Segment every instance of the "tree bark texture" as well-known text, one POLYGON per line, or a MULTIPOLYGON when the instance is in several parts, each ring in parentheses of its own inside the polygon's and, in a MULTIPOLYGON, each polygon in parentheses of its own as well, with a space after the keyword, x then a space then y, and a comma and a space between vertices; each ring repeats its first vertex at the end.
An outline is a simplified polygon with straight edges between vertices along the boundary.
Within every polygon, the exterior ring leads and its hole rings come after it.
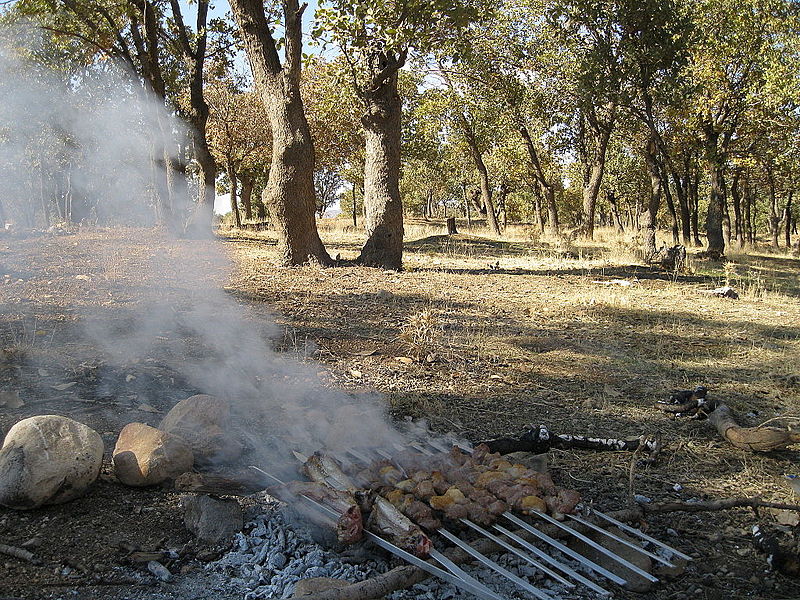
POLYGON ((364 95, 368 108, 361 119, 365 136, 364 202, 367 239, 358 260, 363 265, 396 270, 402 268, 403 232, 403 212, 399 188, 402 102, 398 90, 398 71, 405 62, 405 54, 397 56, 378 53, 372 57, 372 68, 375 73, 369 89, 364 95), (386 77, 381 76, 387 69, 391 71, 386 77))
POLYGON ((583 223, 583 233, 588 240, 593 239, 595 220, 596 203, 605 169, 607 148, 614 125, 616 106, 611 102, 606 108, 608 115, 605 120, 597 113, 597 109, 594 105, 587 111, 586 120, 591 136, 591 150, 584 153, 585 168, 584 183, 582 193, 584 225, 583 223))
POLYGON ((230 204, 234 219, 234 224, 237 229, 240 229, 242 225, 241 217, 237 200, 238 190, 238 178, 233 164, 229 161, 227 165, 227 172, 230 182, 230 204))
POLYGON ((640 217, 643 234, 642 251, 646 261, 650 261, 657 254, 656 239, 656 220, 661 201, 662 187, 661 173, 656 156, 657 149, 654 141, 651 137, 646 146, 644 153, 646 166, 650 181, 650 196, 646 206, 640 217))
POLYGON ((249 221, 253 219, 252 206, 252 193, 254 186, 254 179, 251 175, 243 174, 239 177, 241 184, 241 200, 245 213, 245 219, 249 221))
POLYGON ((704 129, 705 155, 711 175, 711 186, 709 203, 705 226, 706 230, 708 246, 707 251, 710 255, 723 255, 725 248, 725 240, 723 230, 723 223, 725 216, 725 203, 724 180, 725 157, 719 146, 719 139, 720 135, 714 128, 713 124, 705 124, 704 129))
POLYGON ((263 193, 263 201, 270 211, 277 235, 283 264, 298 265, 313 262, 328 264, 332 262, 323 245, 318 233, 315 220, 316 202, 313 178, 315 158, 313 145, 300 92, 300 83, 302 48, 302 9, 297 0, 284 0, 282 4, 284 19, 285 39, 284 43, 286 64, 282 65, 266 19, 263 3, 257 0, 231 0, 231 7, 243 39, 256 86, 266 110, 270 124, 273 138, 273 149, 268 183, 263 193))
POLYGON ((741 172, 737 170, 732 176, 731 189, 731 194, 734 213, 733 236, 736 241, 739 248, 744 247, 744 230, 742 220, 741 197, 740 184, 741 172))
POLYGON ((790 190, 784 210, 785 238, 785 246, 788 251, 791 247, 792 219, 792 202, 793 194, 790 190))

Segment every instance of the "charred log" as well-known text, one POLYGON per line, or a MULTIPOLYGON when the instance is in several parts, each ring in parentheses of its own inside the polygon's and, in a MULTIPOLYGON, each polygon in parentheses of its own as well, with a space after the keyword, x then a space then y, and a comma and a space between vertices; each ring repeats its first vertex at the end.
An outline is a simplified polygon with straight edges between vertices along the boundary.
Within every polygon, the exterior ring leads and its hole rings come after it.
POLYGON ((656 439, 649 439, 644 436, 628 439, 604 438, 565 434, 556 434, 547 429, 544 425, 532 428, 515 438, 507 437, 481 442, 489 447, 490 451, 502 454, 508 454, 514 452, 527 452, 538 454, 546 452, 552 449, 575 449, 601 451, 614 451, 647 452, 652 456, 657 455, 661 448, 661 442, 656 439))
POLYGON ((754 539, 754 543, 757 549, 766 554, 766 559, 771 568, 787 576, 796 577, 800 576, 800 555, 795 551, 787 549, 782 547, 774 535, 768 535, 760 526, 756 525, 752 527, 752 534, 754 539))

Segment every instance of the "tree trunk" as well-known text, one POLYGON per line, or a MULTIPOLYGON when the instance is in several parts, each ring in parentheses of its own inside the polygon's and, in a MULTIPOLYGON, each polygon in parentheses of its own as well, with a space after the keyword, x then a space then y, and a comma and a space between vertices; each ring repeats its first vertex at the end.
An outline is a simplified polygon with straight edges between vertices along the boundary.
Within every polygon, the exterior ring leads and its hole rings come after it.
POLYGON ((472 226, 471 216, 470 201, 467 191, 467 185, 466 181, 462 181, 462 188, 464 203, 464 210, 468 229, 471 230, 472 226))
POLYGON ((499 236, 501 234, 495 211, 495 207, 493 202, 489 180, 488 170, 484 161, 473 130, 465 115, 461 114, 460 119, 463 132, 477 171, 479 175, 481 197, 483 209, 486 212, 487 222, 492 233, 499 236))
POLYGON ((710 123, 704 126, 704 136, 706 160, 711 174, 711 186, 709 203, 705 227, 707 236, 708 246, 707 250, 710 255, 723 255, 725 248, 725 240, 723 232, 723 224, 725 212, 725 199, 724 176, 725 158, 719 147, 719 134, 710 123))
POLYGON ((545 220, 543 208, 541 191, 538 185, 533 185, 532 189, 534 200, 533 205, 535 222, 540 233, 544 233, 545 229, 545 220))
POLYGON ((548 211, 548 222, 547 227, 550 234, 556 237, 560 232, 557 209, 555 198, 555 186, 548 181, 529 132, 525 124, 519 124, 519 131, 524 141, 533 170, 533 175, 548 211))
POLYGON ((779 236, 780 232, 781 216, 778 209, 777 195, 773 171, 771 167, 767 167, 767 172, 770 197, 770 204, 769 225, 772 242, 771 243, 773 248, 777 249, 779 246, 779 236))
POLYGON ((656 237, 656 220, 661 201, 662 187, 661 172, 658 165, 656 153, 656 145, 652 137, 647 144, 644 153, 647 171, 650 179, 650 197, 644 211, 641 212, 640 221, 643 232, 643 242, 642 249, 645 261, 649 261, 657 254, 656 237))
POLYGON ((249 221, 253 219, 252 208, 252 193, 254 185, 254 178, 250 175, 243 175, 238 178, 241 180, 241 201, 245 211, 245 219, 249 221))
POLYGON ((456 223, 456 217, 449 217, 446 221, 447 227, 447 231, 448 235, 454 235, 458 234, 456 223))
POLYGON ((662 161, 659 161, 659 172, 664 196, 667 206, 671 221, 672 236, 673 240, 673 245, 677 245, 680 243, 679 234, 679 227, 677 214, 670 187, 667 171, 662 161))
POLYGON ((728 197, 729 197, 726 178, 722 177, 723 203, 722 202, 723 209, 723 219, 722 226, 724 243, 726 248, 731 248, 732 226, 730 216, 728 197))
POLYGON ((236 173, 232 162, 228 161, 227 166, 227 172, 230 182, 230 201, 231 209, 233 214, 235 227, 239 230, 241 227, 241 219, 237 199, 238 186, 237 185, 238 181, 236 173))
POLYGON ((497 207, 498 218, 503 217, 499 220, 502 222, 502 230, 505 230, 507 226, 507 214, 506 199, 511 190, 503 181, 499 188, 497 207))
POLYGON ((688 158, 686 164, 686 173, 683 178, 675 169, 671 173, 678 202, 678 209, 680 214, 681 236, 683 245, 687 247, 691 245, 691 225, 689 191, 690 184, 688 158))
POLYGON ((752 206, 752 195, 750 189, 749 183, 745 182, 745 187, 743 199, 744 201, 744 220, 745 232, 747 243, 752 247, 754 239, 753 232, 753 217, 751 208, 752 206))
POLYGON ((733 233, 738 245, 740 249, 744 247, 744 230, 742 222, 741 195, 739 184, 741 175, 741 171, 737 170, 733 174, 731 185, 731 193, 734 212, 734 216, 733 233))
POLYGON ((355 230, 358 226, 357 221, 357 203, 356 186, 354 182, 352 189, 352 214, 353 226, 355 230))
POLYGON ((392 74, 366 92, 367 112, 361 117, 365 136, 365 171, 364 188, 365 224, 368 237, 358 260, 361 264, 388 269, 400 269, 402 265, 403 235, 403 212, 399 189, 402 102, 398 92, 398 70, 405 60, 404 56, 382 56, 375 59, 375 68, 381 70, 389 63, 398 64, 392 74))
POLYGON ((701 247, 702 243, 699 236, 699 179, 700 175, 698 166, 695 164, 693 169, 694 173, 694 177, 691 177, 691 206, 692 210, 691 221, 693 241, 695 247, 701 247))
POLYGON ((583 216, 584 222, 582 230, 587 240, 593 239, 595 220, 596 203, 602 181, 605 166, 607 149, 614 123, 616 107, 612 103, 608 107, 608 122, 602 122, 596 112, 594 105, 587 115, 587 119, 592 138, 592 145, 591 158, 584 156, 589 161, 585 163, 584 183, 582 193, 583 216))
POLYGON ((791 249, 792 216, 791 212, 793 192, 789 191, 787 200, 784 211, 785 240, 785 244, 787 251, 791 249))
POLYGON ((614 191, 608 191, 606 196, 608 202, 610 206, 613 222, 616 227, 616 231, 620 234, 624 233, 624 229, 620 214, 617 200, 614 191))
POLYGON ((298 265, 313 261, 325 264, 332 264, 318 233, 315 219, 316 203, 313 179, 314 167, 314 148, 304 110, 300 89, 300 81, 302 50, 302 11, 297 0, 283 0, 283 8, 285 36, 284 41, 286 64, 281 66, 275 42, 270 33, 262 2, 258 0, 231 0, 231 8, 240 29, 253 74, 256 89, 260 94, 270 122, 273 139, 272 157, 268 182, 262 196, 264 203, 270 211, 276 231, 283 265, 298 265))
POLYGON ((210 0, 197 0, 196 31, 194 37, 194 49, 183 19, 179 0, 170 0, 174 25, 183 59, 189 66, 189 105, 188 118, 191 125, 190 134, 195 158, 200 168, 201 186, 196 208, 187 225, 186 234, 191 237, 207 237, 211 235, 217 166, 208 146, 206 132, 209 115, 209 108, 204 97, 204 71, 207 43, 207 20, 210 0))

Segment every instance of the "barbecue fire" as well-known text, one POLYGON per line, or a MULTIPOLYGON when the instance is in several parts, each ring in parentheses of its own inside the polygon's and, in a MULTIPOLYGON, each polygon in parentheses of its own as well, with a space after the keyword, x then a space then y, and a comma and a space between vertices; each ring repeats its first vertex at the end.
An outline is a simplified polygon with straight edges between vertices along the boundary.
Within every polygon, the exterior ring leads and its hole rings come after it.
POLYGON ((449 452, 433 455, 407 450, 369 464, 343 466, 331 456, 318 452, 304 461, 302 471, 312 482, 291 482, 275 494, 285 496, 286 492, 307 497, 319 502, 340 515, 337 525, 338 540, 343 543, 353 543, 360 539, 360 526, 363 521, 369 529, 419 557, 427 557, 432 547, 429 534, 441 529, 443 522, 459 525, 462 518, 483 525, 490 525, 511 509, 525 515, 548 511, 553 517, 573 512, 580 499, 578 491, 557 487, 548 474, 535 471, 523 465, 511 463, 481 444, 470 454, 455 446, 449 452), (359 510, 369 514, 365 519, 359 510))

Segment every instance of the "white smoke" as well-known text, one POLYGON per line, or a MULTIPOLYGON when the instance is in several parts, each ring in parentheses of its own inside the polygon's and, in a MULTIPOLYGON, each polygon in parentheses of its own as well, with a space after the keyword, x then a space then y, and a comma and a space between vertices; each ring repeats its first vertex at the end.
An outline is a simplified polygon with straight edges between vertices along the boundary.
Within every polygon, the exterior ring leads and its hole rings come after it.
MULTIPOLYGON (((133 364, 160 364, 179 374, 197 391, 232 400, 241 429, 260 465, 278 469, 291 465, 293 448, 307 454, 323 447, 335 451, 351 446, 384 447, 393 452, 405 438, 389 424, 377 395, 356 400, 342 391, 325 387, 316 373, 319 367, 287 359, 272 348, 277 329, 262 307, 248 307, 223 289, 229 276, 230 262, 217 242, 181 240, 151 229, 118 227, 80 236, 77 257, 94 282, 114 271, 110 286, 90 286, 76 311, 80 314, 79 334, 104 363, 126 369, 133 364)), ((30 30, 4 31, 0 33, 0 178, 6 216, 27 228, 42 224, 42 213, 65 201, 65 174, 69 174, 70 193, 95 211, 93 218, 102 225, 121 224, 151 225, 153 221, 152 181, 164 179, 164 173, 154 173, 153 146, 159 135, 159 119, 178 132, 182 125, 130 75, 111 63, 66 73, 49 69, 33 58, 41 49, 30 30), (53 162, 53 174, 40 166, 39 159, 53 162)), ((141 391, 139 401, 155 403, 158 387, 141 391)), ((119 427, 142 416, 133 412, 115 416, 119 427)))

